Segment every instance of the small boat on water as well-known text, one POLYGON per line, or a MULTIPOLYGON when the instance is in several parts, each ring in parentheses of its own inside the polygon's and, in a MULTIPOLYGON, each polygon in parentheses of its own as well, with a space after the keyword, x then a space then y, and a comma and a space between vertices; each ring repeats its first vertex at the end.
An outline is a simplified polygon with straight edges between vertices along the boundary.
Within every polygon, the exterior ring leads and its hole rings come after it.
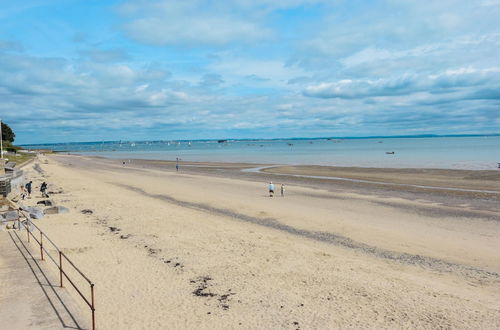
POLYGON ((395 152, 393 151, 389 152, 385 152, 385 154, 395 154, 395 152))

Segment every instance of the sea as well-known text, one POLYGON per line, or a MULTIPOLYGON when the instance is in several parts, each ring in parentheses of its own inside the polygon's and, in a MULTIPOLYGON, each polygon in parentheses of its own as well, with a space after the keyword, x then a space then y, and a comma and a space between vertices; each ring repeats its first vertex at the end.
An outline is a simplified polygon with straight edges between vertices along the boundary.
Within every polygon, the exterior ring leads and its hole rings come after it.
POLYGON ((315 165, 391 168, 435 168, 485 170, 500 170, 500 135, 490 135, 488 136, 430 136, 406 137, 337 138, 253 139, 158 141, 109 141, 23 145, 24 148, 37 149, 50 149, 60 152, 120 159, 177 160, 184 161, 238 162, 264 164, 315 165))

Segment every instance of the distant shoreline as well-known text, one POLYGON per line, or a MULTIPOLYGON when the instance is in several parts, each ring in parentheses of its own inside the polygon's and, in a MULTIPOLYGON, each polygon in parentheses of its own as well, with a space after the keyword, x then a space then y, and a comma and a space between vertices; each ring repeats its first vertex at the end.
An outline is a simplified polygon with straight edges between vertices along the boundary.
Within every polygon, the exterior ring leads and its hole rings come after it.
MULTIPOLYGON (((277 138, 225 138, 225 140, 229 142, 234 141, 270 141, 293 140, 330 140, 334 139, 338 140, 347 139, 345 140, 354 139, 381 139, 404 138, 428 138, 451 137, 491 137, 500 136, 500 133, 493 133, 491 134, 432 134, 410 135, 402 135, 380 136, 381 135, 369 136, 331 137, 293 137, 287 138, 283 137, 277 138)), ((31 146, 64 145, 69 144, 95 144, 99 143, 136 142, 142 143, 143 142, 197 142, 218 141, 222 139, 218 138, 213 138, 211 139, 182 139, 140 140, 142 139, 134 140, 123 140, 89 141, 76 141, 64 142, 42 143, 31 143, 19 144, 20 147, 31 146)))

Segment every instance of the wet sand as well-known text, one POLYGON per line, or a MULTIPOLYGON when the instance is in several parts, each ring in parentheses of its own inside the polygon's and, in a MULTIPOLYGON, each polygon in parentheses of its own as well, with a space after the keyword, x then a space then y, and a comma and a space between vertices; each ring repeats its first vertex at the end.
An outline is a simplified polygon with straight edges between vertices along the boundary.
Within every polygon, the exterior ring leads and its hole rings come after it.
POLYGON ((126 161, 54 154, 28 170, 37 185, 48 180, 52 200, 71 209, 69 214, 51 215, 37 222, 88 274, 96 284, 98 326, 103 329, 124 328, 136 329, 185 328, 251 329, 404 328, 500 328, 500 208, 496 191, 500 191, 499 171, 483 171, 372 169, 289 166, 266 168, 262 173, 242 171, 258 164, 182 163, 178 173, 173 162, 136 160, 126 161), (285 197, 267 197, 267 181, 286 184, 285 197), (306 177, 328 177, 359 180, 355 181, 306 177), (431 187, 453 188, 458 190, 435 189, 431 187), (475 192, 467 190, 486 190, 491 192, 475 192))

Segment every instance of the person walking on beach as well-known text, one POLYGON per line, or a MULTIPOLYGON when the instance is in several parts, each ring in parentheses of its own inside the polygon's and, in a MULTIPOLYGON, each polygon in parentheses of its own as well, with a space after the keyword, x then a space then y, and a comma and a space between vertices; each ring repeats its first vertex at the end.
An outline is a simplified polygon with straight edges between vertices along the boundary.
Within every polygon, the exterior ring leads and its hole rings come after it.
POLYGON ((42 197, 47 198, 48 198, 48 194, 46 193, 47 187, 47 183, 45 182, 43 182, 40 187, 40 190, 42 194, 42 197))
POLYGON ((281 197, 284 197, 285 187, 285 185, 283 184, 281 184, 281 197))
POLYGON ((28 198, 30 198, 32 189, 32 181, 29 181, 25 186, 27 192, 28 198))
POLYGON ((179 158, 176 158, 176 170, 178 173, 179 169, 179 158))
POLYGON ((273 197, 274 191, 275 188, 273 183, 271 182, 270 182, 268 187, 269 189, 269 196, 272 197, 273 197))

